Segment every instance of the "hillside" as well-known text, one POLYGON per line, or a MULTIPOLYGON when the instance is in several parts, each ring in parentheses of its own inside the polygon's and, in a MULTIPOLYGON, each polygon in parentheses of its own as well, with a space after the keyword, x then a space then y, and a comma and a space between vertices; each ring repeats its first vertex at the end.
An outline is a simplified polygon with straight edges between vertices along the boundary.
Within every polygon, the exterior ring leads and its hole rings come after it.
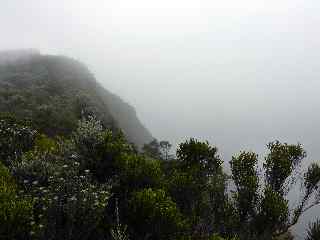
POLYGON ((17 50, 11 51, 0 52, 0 112, 8 112, 13 113, 20 118, 32 119, 40 130, 51 136, 58 134, 68 134, 72 132, 76 126, 79 118, 83 115, 95 114, 105 126, 114 129, 119 128, 123 130, 127 137, 128 141, 135 143, 139 147, 152 140, 152 136, 139 120, 136 115, 135 109, 120 98, 103 88, 96 80, 92 73, 81 63, 73 59, 62 56, 41 55, 37 50, 17 50))
POLYGON ((217 147, 206 141, 190 138, 179 144, 174 158, 168 158, 170 142, 154 140, 138 151, 128 141, 134 142, 139 147, 153 138, 137 118, 133 108, 103 88, 85 66, 77 61, 62 56, 45 56, 33 50, 0 53, 0 239, 29 240, 120 240, 276 240, 293 239, 292 232, 301 239, 320 240, 320 220, 314 221, 310 218, 304 218, 305 213, 315 211, 320 204, 320 164, 316 161, 308 166, 304 172, 301 168, 306 162, 307 153, 301 144, 290 144, 276 140, 267 144, 263 166, 259 162, 259 155, 251 151, 241 151, 235 154, 229 162, 231 172, 227 173, 224 168, 228 160, 221 158, 217 147), (295 232, 293 228, 302 221, 310 222, 307 233, 295 232), (295 204, 288 200, 294 192, 296 199, 295 204), (128 139, 118 132, 119 128, 123 129, 128 139), (301 191, 296 191, 298 184, 301 191))

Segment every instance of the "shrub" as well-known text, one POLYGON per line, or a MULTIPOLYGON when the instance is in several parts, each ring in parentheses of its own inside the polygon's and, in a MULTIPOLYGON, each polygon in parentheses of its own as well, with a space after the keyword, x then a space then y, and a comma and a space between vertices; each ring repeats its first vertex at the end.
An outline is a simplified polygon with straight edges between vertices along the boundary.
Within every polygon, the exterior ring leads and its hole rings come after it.
POLYGON ((9 172, 4 165, 0 162, 0 239, 28 239, 29 233, 31 229, 30 223, 30 219, 32 219, 32 203, 29 199, 22 197, 18 197, 17 187, 12 177, 9 172))
POLYGON ((73 151, 73 144, 67 141, 62 141, 54 143, 54 151, 50 151, 52 144, 43 144, 49 148, 36 146, 34 150, 27 153, 23 156, 21 161, 14 167, 14 172, 20 182, 24 187, 26 195, 33 199, 34 203, 34 213, 35 217, 32 223, 34 226, 34 233, 41 239, 90 239, 93 237, 100 238, 104 233, 100 230, 105 208, 110 195, 108 186, 97 184, 93 181, 89 170, 81 170, 80 164, 77 160, 77 153, 73 151))
POLYGON ((127 153, 132 152, 132 148, 126 141, 123 134, 120 131, 119 134, 113 134, 110 130, 104 129, 100 122, 93 117, 89 117, 89 119, 83 119, 80 121, 77 129, 72 136, 72 140, 75 146, 76 150, 79 154, 79 160, 83 168, 91 170, 94 177, 100 182, 104 182, 114 176, 116 171, 115 167, 116 159, 122 155, 127 153))
POLYGON ((137 192, 134 194, 130 202, 130 221, 131 225, 138 236, 134 236, 138 239, 176 239, 180 235, 181 235, 184 228, 184 222, 182 216, 179 211, 176 205, 163 189, 154 190, 149 188, 137 192))
POLYGON ((7 166, 11 165, 13 161, 17 160, 22 154, 22 153, 27 151, 31 149, 34 143, 37 133, 37 132, 30 127, 27 122, 23 121, 18 121, 13 115, 5 114, 1 114, 0 117, 0 160, 7 166))
POLYGON ((151 187, 152 188, 161 186, 162 173, 160 164, 160 160, 150 159, 146 159, 144 155, 130 154, 125 154, 120 158, 116 162, 118 170, 120 185, 124 187, 123 191, 130 191, 130 192, 142 189, 151 187))

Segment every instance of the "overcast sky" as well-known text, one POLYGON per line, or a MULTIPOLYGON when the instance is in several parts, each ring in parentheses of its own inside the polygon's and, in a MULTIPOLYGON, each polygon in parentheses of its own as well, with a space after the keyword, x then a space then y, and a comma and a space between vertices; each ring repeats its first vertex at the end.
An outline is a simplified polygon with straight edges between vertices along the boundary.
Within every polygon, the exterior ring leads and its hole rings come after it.
POLYGON ((314 0, 192 0, 87 0, 0 0, 0 49, 25 48, 37 48, 43 53, 66 55, 80 60, 87 64, 100 82, 108 89, 120 96, 135 107, 140 118, 157 139, 167 139, 175 144, 190 136, 209 140, 212 144, 216 144, 226 161, 230 160, 231 155, 242 149, 255 150, 261 154, 267 142, 276 139, 293 143, 302 142, 309 153, 309 161, 320 159, 320 114, 319 110, 320 68, 320 0, 314 0))

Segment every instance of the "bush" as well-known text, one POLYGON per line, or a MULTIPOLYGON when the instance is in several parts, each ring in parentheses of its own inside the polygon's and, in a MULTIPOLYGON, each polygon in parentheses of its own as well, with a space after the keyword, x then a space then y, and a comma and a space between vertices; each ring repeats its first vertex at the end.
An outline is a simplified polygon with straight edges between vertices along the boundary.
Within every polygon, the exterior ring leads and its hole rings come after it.
POLYGON ((80 164, 77 160, 77 153, 73 151, 73 144, 67 141, 62 141, 54 143, 48 139, 42 138, 40 146, 36 145, 34 150, 25 154, 13 170, 25 190, 25 195, 33 199, 34 203, 34 219, 32 222, 34 229, 33 234, 37 235, 40 239, 90 239, 94 237, 98 239, 104 234, 101 230, 101 226, 105 208, 110 195, 108 186, 97 184, 93 181, 89 170, 81 170, 80 164))
POLYGON ((28 239, 29 233, 31 230, 30 222, 32 218, 32 202, 28 199, 23 197, 19 197, 17 191, 17 187, 13 179, 4 165, 0 163, 0 239, 28 239))
POLYGON ((184 221, 176 205, 163 189, 155 190, 149 188, 137 192, 134 194, 130 202, 130 226, 133 227, 134 231, 138 236, 135 236, 135 239, 153 239, 157 240, 164 239, 176 239, 181 236, 184 229, 185 225, 184 221))
POLYGON ((86 169, 90 169, 95 178, 100 182, 104 182, 108 180, 113 177, 116 172, 115 166, 116 160, 123 154, 127 153, 132 152, 132 148, 126 141, 123 134, 120 131, 119 134, 113 134, 110 130, 104 129, 100 122, 93 117, 89 117, 89 119, 83 119, 80 121, 77 129, 72 136, 72 140, 75 146, 76 150, 79 154, 79 161, 81 162, 81 166, 86 169))
POLYGON ((131 154, 123 154, 117 161, 116 165, 119 170, 118 172, 119 176, 120 186, 124 186, 123 187, 122 191, 130 191, 130 192, 143 189, 144 188, 149 188, 160 187, 161 184, 162 174, 161 168, 159 160, 151 159, 146 159, 143 155, 131 154))
POLYGON ((10 165, 21 156, 23 152, 30 150, 34 144, 35 139, 37 134, 37 132, 31 128, 27 122, 23 121, 18 121, 13 115, 7 114, 1 114, 0 117, 0 159, 6 166, 10 165))

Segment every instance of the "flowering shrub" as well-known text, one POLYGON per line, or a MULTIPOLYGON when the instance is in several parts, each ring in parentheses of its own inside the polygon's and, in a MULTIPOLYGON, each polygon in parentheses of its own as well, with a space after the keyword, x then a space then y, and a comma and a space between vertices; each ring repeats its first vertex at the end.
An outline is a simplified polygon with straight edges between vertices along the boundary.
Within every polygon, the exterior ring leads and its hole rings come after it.
POLYGON ((116 160, 124 154, 129 153, 133 151, 132 146, 127 143, 122 133, 116 134, 107 129, 104 129, 100 121, 97 120, 93 117, 89 117, 88 119, 84 119, 79 121, 79 125, 77 129, 72 136, 72 141, 79 156, 79 160, 82 168, 91 170, 94 177, 100 182, 104 182, 111 179, 117 171, 116 160))
POLYGON ((68 141, 59 141, 52 147, 51 143, 49 149, 43 148, 41 149, 36 145, 34 150, 24 154, 20 162, 15 166, 13 170, 19 181, 24 188, 25 195, 33 199, 34 203, 34 217, 29 224, 33 230, 29 233, 40 239, 88 239, 99 235, 100 225, 107 202, 110 195, 108 185, 101 185, 97 184, 92 180, 90 170, 82 170, 78 161, 78 154, 73 151, 73 145, 68 141))
POLYGON ((12 162, 20 157, 22 153, 28 150, 33 146, 35 138, 36 138, 37 132, 34 130, 23 121, 17 121, 13 116, 9 115, 5 115, 1 114, 0 119, 0 161, 4 162, 8 167, 12 162))

